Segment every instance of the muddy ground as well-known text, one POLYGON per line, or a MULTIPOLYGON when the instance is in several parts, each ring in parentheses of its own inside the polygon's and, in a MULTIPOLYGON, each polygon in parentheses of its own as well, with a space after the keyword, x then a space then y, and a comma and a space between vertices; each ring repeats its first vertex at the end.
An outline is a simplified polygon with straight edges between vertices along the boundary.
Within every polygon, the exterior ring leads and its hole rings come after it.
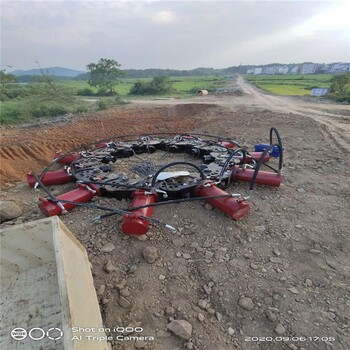
MULTIPOLYGON (((4 223, 0 227, 44 217, 36 207, 38 194, 24 184, 15 182, 24 178, 27 170, 37 170, 52 158, 52 153, 58 149, 67 150, 101 138, 107 138, 114 134, 159 131, 188 131, 207 132, 234 137, 251 151, 255 143, 268 142, 268 130, 272 125, 280 131, 286 148, 284 166, 284 182, 279 189, 258 186, 251 201, 251 213, 240 221, 232 221, 217 210, 198 202, 156 208, 153 216, 178 228, 176 235, 153 225, 145 237, 136 238, 123 235, 120 231, 120 220, 113 216, 96 225, 91 220, 98 214, 79 207, 61 218, 87 249, 93 268, 94 283, 98 293, 105 327, 135 325, 144 327, 143 336, 153 336, 156 340, 143 342, 123 341, 113 342, 112 349, 132 349, 139 348, 159 350, 193 349, 204 350, 255 349, 271 350, 276 349, 345 350, 350 348, 349 329, 350 302, 349 291, 349 157, 346 130, 341 124, 349 125, 349 107, 336 105, 314 106, 303 101, 303 111, 294 106, 289 113, 286 106, 280 111, 278 104, 270 101, 271 107, 259 102, 262 94, 253 89, 253 93, 245 90, 243 96, 231 96, 200 98, 186 101, 156 102, 129 105, 94 114, 75 117, 70 121, 48 125, 2 129, 2 198, 14 201, 23 209, 24 215, 18 219, 4 223), (194 327, 189 341, 182 340, 166 328, 172 319, 188 321, 194 327), (146 263, 142 254, 143 249, 149 246, 157 248, 159 256, 153 264, 146 263), (341 140, 325 122, 332 123, 337 114, 341 118, 335 126, 341 140), (117 269, 109 273, 104 269, 108 261, 117 269), (307 109, 312 110, 312 117, 307 116, 307 109), (104 253, 107 247, 114 249, 104 253)), ((95 203, 126 208, 128 203, 105 198, 96 198, 95 203)), ((228 191, 246 193, 247 184, 233 184, 228 191)), ((51 187, 56 194, 68 189, 69 185, 51 187)))

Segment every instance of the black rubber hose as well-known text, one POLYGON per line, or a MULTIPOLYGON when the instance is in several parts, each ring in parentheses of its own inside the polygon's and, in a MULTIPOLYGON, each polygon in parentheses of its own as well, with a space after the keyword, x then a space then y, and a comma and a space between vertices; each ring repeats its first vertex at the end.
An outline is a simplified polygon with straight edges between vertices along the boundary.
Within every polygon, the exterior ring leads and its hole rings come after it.
POLYGON ((231 197, 233 196, 231 194, 227 194, 225 195, 218 195, 210 196, 196 197, 184 198, 172 200, 168 200, 163 202, 158 202, 146 205, 129 208, 132 211, 149 207, 154 207, 171 204, 177 204, 185 202, 196 201, 213 199, 231 197))
MULTIPOLYGON (((105 211, 109 211, 110 213, 105 215, 101 215, 100 218, 101 219, 114 215, 119 214, 126 214, 128 215, 132 213, 132 211, 149 207, 154 207, 163 205, 174 204, 191 201, 206 200, 210 199, 221 198, 232 197, 232 194, 201 197, 196 197, 186 198, 175 200, 171 200, 164 202, 159 202, 146 205, 142 206, 134 207, 128 210, 112 208, 86 203, 72 201, 66 200, 60 200, 51 193, 34 173, 34 177, 39 185, 49 197, 51 201, 55 203, 59 203, 63 204, 64 203, 83 207, 93 209, 105 211)), ((139 217, 155 223, 165 226, 167 225, 158 220, 142 216, 139 217)))
MULTIPOLYGON (((79 180, 78 183, 86 184, 87 185, 91 184, 103 187, 105 186, 109 186, 115 188, 121 188, 122 190, 126 189, 125 190, 134 188, 135 190, 138 189, 149 190, 149 188, 147 187, 142 187, 138 184, 127 185, 119 184, 110 184, 107 182, 89 181, 85 181, 79 180)), ((117 179, 112 179, 110 180, 113 181, 117 179)))
POLYGON ((32 174, 39 185, 48 196, 51 201, 55 203, 63 203, 70 204, 78 206, 86 207, 91 209, 95 209, 107 211, 116 211, 125 212, 126 214, 127 211, 105 207, 100 206, 92 204, 85 203, 72 201, 66 200, 61 200, 54 196, 41 181, 36 174, 32 174))
MULTIPOLYGON (((196 197, 186 198, 174 200, 170 200, 163 202, 158 202, 146 205, 135 207, 129 209, 131 212, 134 211, 145 208, 150 207, 155 207, 165 205, 173 204, 177 204, 185 202, 194 201, 204 200, 220 198, 232 198, 232 195, 228 194, 226 195, 207 196, 205 197, 196 197)), ((105 214, 100 216, 101 219, 114 215, 115 213, 111 212, 113 213, 105 214)))
MULTIPOLYGON (((263 162, 265 157, 274 146, 277 146, 281 152, 281 148, 280 145, 276 144, 273 144, 271 145, 265 149, 257 163, 255 169, 252 179, 250 183, 250 187, 249 190, 252 191, 253 191, 256 183, 256 179, 259 171, 261 167, 264 163, 263 162)), ((281 168, 280 167, 278 172, 274 169, 272 169, 276 171, 276 173, 280 173, 281 168)))
POLYGON ((277 139, 277 144, 274 145, 279 147, 279 171, 282 169, 283 165, 283 149, 282 140, 278 131, 275 127, 271 127, 270 130, 270 145, 274 144, 273 143, 273 135, 274 133, 277 139))
POLYGON ((220 198, 232 197, 232 194, 201 197, 196 197, 186 198, 174 200, 170 200, 163 202, 159 202, 141 206, 135 207, 128 209, 119 209, 107 207, 102 206, 93 204, 86 203, 67 200, 60 200, 52 195, 45 187, 42 183, 40 186, 50 198, 51 201, 55 203, 59 202, 83 207, 93 209, 112 212, 122 214, 131 214, 131 212, 137 210, 149 207, 154 207, 171 204, 177 204, 185 202, 194 201, 213 199, 220 198))
POLYGON ((71 151, 61 155, 60 156, 56 158, 47 165, 41 172, 39 176, 39 178, 41 181, 43 177, 48 170, 61 159, 62 159, 67 156, 71 154, 76 152, 76 150, 73 150, 71 151))
POLYGON ((202 169, 201 169, 196 165, 192 163, 183 161, 176 161, 178 162, 174 162, 167 164, 159 169, 153 176, 152 179, 151 184, 151 188, 154 188, 157 180, 158 175, 163 171, 168 168, 177 165, 187 165, 192 167, 196 169, 199 173, 203 181, 206 177, 202 169))
POLYGON ((263 163, 263 166, 268 168, 272 170, 277 173, 279 173, 279 170, 274 168, 274 167, 271 166, 266 163, 263 163))
POLYGON ((56 202, 58 201, 56 197, 47 189, 45 185, 44 186, 40 178, 41 177, 39 177, 34 173, 33 172, 33 176, 36 181, 39 185, 49 197, 50 199, 51 200, 56 202))
POLYGON ((51 193, 35 174, 33 176, 40 186, 49 197, 51 201, 56 203, 58 202, 70 204, 85 207, 92 209, 96 209, 105 211, 118 212, 128 214, 133 211, 144 208, 149 207, 153 207, 170 204, 175 204, 190 201, 206 200, 211 199, 219 198, 232 197, 231 194, 222 195, 197 197, 185 198, 174 200, 169 200, 165 202, 160 202, 154 203, 147 205, 142 206, 134 207, 129 210, 117 209, 91 204, 73 201, 65 200, 60 200, 51 193))
POLYGON ((243 156, 243 164, 247 163, 246 162, 246 157, 248 152, 244 149, 241 148, 234 150, 228 157, 225 162, 223 166, 219 175, 220 180, 221 179, 224 173, 226 168, 231 160, 237 153, 242 152, 243 156))

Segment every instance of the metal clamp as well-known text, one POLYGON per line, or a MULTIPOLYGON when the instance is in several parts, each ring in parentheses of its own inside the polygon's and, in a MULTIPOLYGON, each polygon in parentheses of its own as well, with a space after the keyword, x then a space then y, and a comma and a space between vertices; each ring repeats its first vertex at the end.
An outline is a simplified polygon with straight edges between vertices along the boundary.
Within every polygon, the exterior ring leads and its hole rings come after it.
POLYGON ((167 192, 164 191, 159 189, 155 189, 154 191, 145 191, 145 194, 148 195, 153 195, 155 193, 161 193, 163 196, 163 198, 168 198, 168 196, 167 192))
POLYGON ((80 187, 85 188, 91 193, 95 194, 98 192, 92 188, 87 184, 86 184, 81 181, 77 181, 76 183, 77 187, 80 187))
POLYGON ((62 210, 62 214, 66 214, 67 212, 67 211, 64 206, 61 202, 57 201, 56 203, 60 208, 62 210))

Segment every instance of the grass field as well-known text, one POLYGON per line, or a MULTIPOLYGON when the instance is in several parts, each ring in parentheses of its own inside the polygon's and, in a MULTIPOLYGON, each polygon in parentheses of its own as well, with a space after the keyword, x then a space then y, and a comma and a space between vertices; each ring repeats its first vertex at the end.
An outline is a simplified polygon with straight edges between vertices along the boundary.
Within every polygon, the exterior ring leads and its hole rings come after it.
MULTIPOLYGON (((191 76, 187 77, 170 77, 170 79, 173 83, 173 87, 177 91, 169 96, 180 97, 185 97, 193 94, 193 90, 207 89, 211 90, 213 89, 222 87, 225 83, 225 78, 222 76, 191 76)), ((151 81, 151 78, 131 79, 123 78, 125 79, 121 79, 115 90, 124 98, 135 98, 135 96, 130 96, 128 95, 133 84, 137 81, 151 81)), ((72 88, 76 94, 79 90, 92 87, 85 81, 63 81, 59 83, 67 87, 72 88)), ((93 88, 91 89, 96 92, 98 90, 93 88)))
POLYGON ((315 75, 287 75, 257 76, 246 76, 245 78, 252 83, 263 90, 272 93, 280 95, 301 96, 306 95, 310 95, 312 88, 319 87, 329 88, 332 75, 328 74, 317 74, 315 75))
POLYGON ((48 98, 37 95, 19 97, 4 101, 1 101, 0 106, 0 120, 1 124, 12 124, 31 121, 37 118, 60 115, 68 113, 77 113, 87 111, 91 108, 91 104, 85 102, 81 99, 71 96, 68 98, 62 98, 61 96, 53 97, 49 96, 48 98))
MULTIPOLYGON (((81 90, 87 88, 91 89, 95 92, 97 92, 96 88, 92 87, 85 81, 77 81, 71 80, 73 81, 59 81, 58 83, 63 86, 66 87, 73 89, 73 93, 77 94, 79 90, 81 90)), ((126 96, 129 92, 131 87, 134 82, 132 79, 123 79, 120 84, 118 84, 116 89, 118 93, 122 96, 126 96)))
MULTIPOLYGON (((12 124, 31 121, 37 118, 51 116, 59 115, 67 113, 75 113, 100 109, 105 109, 132 99, 138 99, 153 98, 158 96, 133 96, 129 95, 130 89, 137 80, 146 81, 152 80, 151 78, 135 79, 129 79, 125 78, 121 80, 116 89, 121 98, 93 96, 93 100, 99 100, 96 102, 88 102, 83 94, 77 97, 79 90, 88 88, 94 92, 98 90, 93 88, 85 81, 56 81, 48 85, 42 83, 20 84, 9 84, 5 86, 1 86, 0 119, 0 124, 12 124)), ((225 85, 225 78, 221 76, 192 76, 190 77, 176 77, 170 78, 173 83, 175 91, 171 94, 163 97, 170 97, 185 98, 191 96, 201 89, 214 90, 225 85)))

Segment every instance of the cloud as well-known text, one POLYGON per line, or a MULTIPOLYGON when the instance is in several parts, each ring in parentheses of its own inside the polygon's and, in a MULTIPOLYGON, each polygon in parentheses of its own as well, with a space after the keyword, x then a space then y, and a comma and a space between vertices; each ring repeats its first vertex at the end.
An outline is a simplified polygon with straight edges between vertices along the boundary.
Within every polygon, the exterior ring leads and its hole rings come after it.
POLYGON ((145 68, 150 67, 186 69, 200 66, 223 67, 248 63, 256 63, 308 61, 328 61, 347 60, 349 56, 349 35, 346 6, 346 2, 289 1, 109 1, 2 1, 1 63, 24 69, 33 67, 38 59, 42 67, 63 66, 80 69, 84 69, 88 63, 97 61, 100 57, 113 58, 120 62, 123 68, 145 68))
POLYGON ((153 20, 158 23, 170 23, 174 21, 175 19, 175 14, 170 11, 156 11, 153 16, 153 20))
MULTIPOLYGON (((340 32, 347 33, 350 41, 350 22, 349 18, 350 8, 350 3, 346 2, 336 2, 333 6, 325 11, 319 13, 303 22, 299 25, 292 29, 292 33, 298 36, 321 35, 325 32, 340 32)), ((347 44, 350 44, 349 40, 347 44)))

